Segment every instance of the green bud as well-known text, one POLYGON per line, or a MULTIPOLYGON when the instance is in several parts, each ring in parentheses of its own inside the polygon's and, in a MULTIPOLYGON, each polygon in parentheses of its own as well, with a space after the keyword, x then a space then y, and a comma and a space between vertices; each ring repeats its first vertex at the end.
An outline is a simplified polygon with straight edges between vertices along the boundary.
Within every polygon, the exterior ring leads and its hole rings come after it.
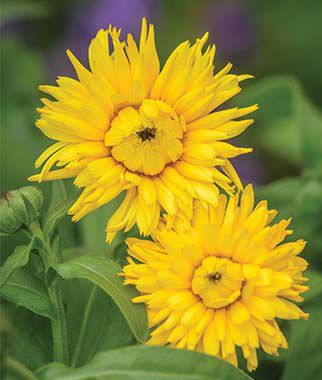
POLYGON ((31 222, 39 216, 39 212, 43 203, 43 196, 41 190, 34 186, 27 186, 19 189, 10 191, 3 194, 0 199, 0 231, 2 235, 9 235, 14 233, 24 225, 28 226, 31 222))

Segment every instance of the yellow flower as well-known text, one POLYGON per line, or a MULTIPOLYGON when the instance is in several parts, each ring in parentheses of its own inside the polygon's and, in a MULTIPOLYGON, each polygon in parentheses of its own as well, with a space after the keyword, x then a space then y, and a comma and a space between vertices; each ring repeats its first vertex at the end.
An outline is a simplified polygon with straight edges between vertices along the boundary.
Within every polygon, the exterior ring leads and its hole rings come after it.
POLYGON ((57 81, 58 86, 40 86, 40 90, 52 96, 56 100, 42 99, 44 106, 38 110, 41 116, 35 125, 48 137, 57 141, 40 155, 35 164, 36 168, 44 164, 40 173, 31 177, 32 181, 43 181, 75 177, 75 186, 84 187, 83 193, 69 211, 75 221, 117 197, 120 193, 125 192, 124 200, 107 225, 107 241, 111 241, 118 230, 128 231, 136 222, 142 235, 148 235, 157 226, 161 211, 166 211, 171 221, 180 209, 187 221, 191 219, 194 198, 217 206, 219 191, 213 183, 230 193, 242 185, 229 159, 244 153, 251 152, 251 148, 240 148, 223 141, 240 134, 252 123, 252 119, 238 120, 243 116, 256 110, 257 106, 216 111, 217 108, 240 91, 239 82, 252 76, 230 74, 231 64, 214 74, 215 45, 204 48, 208 33, 192 45, 187 41, 179 45, 170 56, 161 71, 154 41, 154 28, 143 19, 139 47, 130 33, 125 41, 120 41, 120 30, 110 27, 106 30, 100 30, 89 46, 89 70, 84 67, 71 52, 67 53, 77 73, 78 80, 60 76, 57 81), (55 164, 60 169, 51 171, 55 164))
POLYGON ((174 347, 200 351, 223 358, 237 365, 236 347, 240 348, 250 371, 258 366, 256 350, 261 347, 267 354, 278 355, 278 348, 287 348, 287 342, 274 319, 307 319, 308 315, 291 301, 302 301, 300 294, 309 288, 301 284, 308 280, 301 275, 307 266, 307 262, 298 256, 306 245, 302 239, 295 242, 283 243, 284 238, 293 231, 287 230, 290 220, 283 220, 276 224, 270 224, 277 212, 273 210, 267 210, 267 201, 262 201, 254 209, 254 198, 252 186, 247 186, 239 202, 238 195, 233 196, 227 200, 226 196, 220 194, 219 207, 205 206, 197 200, 191 227, 187 231, 179 219, 170 230, 162 221, 153 236, 154 241, 147 241, 133 238, 128 239, 129 254, 140 263, 128 257, 129 264, 124 267, 125 284, 133 284, 143 294, 133 299, 133 302, 144 302, 147 306, 149 325, 155 328, 148 343, 152 345, 162 345, 169 344, 174 347))

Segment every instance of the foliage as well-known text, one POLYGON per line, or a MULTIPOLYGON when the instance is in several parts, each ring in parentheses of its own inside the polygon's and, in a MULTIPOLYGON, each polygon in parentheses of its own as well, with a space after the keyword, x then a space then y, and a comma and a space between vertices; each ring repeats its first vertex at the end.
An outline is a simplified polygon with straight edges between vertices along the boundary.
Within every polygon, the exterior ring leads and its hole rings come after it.
MULTIPOLYGON (((56 181, 51 185, 13 190, 13 203, 2 200, 0 217, 1 243, 0 295, 1 299, 0 328, 1 349, 0 360, 4 379, 151 379, 246 380, 252 377, 223 361, 200 353, 144 345, 149 332, 144 307, 130 302, 137 292, 132 286, 124 286, 119 276, 126 251, 123 234, 119 234, 111 245, 105 244, 103 227, 123 196, 84 219, 77 226, 65 215, 78 193, 71 194, 69 182, 56 181)), ((322 370, 320 354, 322 307, 322 121, 321 110, 313 102, 321 99, 320 55, 315 47, 318 43, 318 29, 321 5, 318 1, 308 5, 302 1, 295 3, 288 0, 284 2, 274 1, 274 5, 250 1, 252 12, 257 15, 255 26, 261 28, 260 46, 247 62, 241 59, 240 65, 259 77, 239 96, 240 106, 259 102, 260 108, 254 117, 256 122, 243 137, 259 156, 269 183, 258 185, 256 192, 258 199, 268 199, 269 205, 279 211, 278 218, 293 216, 294 238, 303 238, 308 241, 304 254, 310 265, 308 272, 310 289, 304 296, 303 309, 311 314, 309 321, 294 321, 284 323, 281 328, 289 340, 289 349, 273 360, 261 355, 258 371, 250 375, 257 380, 301 380, 317 378, 322 370), (269 75, 281 72, 295 73, 301 80, 289 75, 269 75), (277 37, 272 39, 272 29, 277 37), (312 50, 315 55, 307 57, 312 50)), ((5 28, 12 22, 28 21, 35 34, 21 35, 9 32, 3 40, 1 73, 2 81, 2 171, 1 192, 27 185, 27 178, 32 172, 34 158, 45 148, 44 141, 32 126, 36 116, 34 111, 38 103, 37 85, 46 82, 45 55, 54 35, 63 36, 61 12, 66 18, 75 11, 70 4, 57 6, 48 1, 4 1, 0 20, 5 28), (40 31, 45 26, 48 30, 47 40, 40 31)), ((165 57, 169 50, 167 42, 196 36, 197 23, 185 22, 193 17, 199 18, 200 29, 206 29, 204 15, 195 1, 163 1, 163 31, 160 54, 165 57)), ((129 234, 134 237, 138 232, 133 230, 129 234)), ((204 6, 212 2, 200 1, 204 6)))
POLYGON ((90 379, 94 377, 98 379, 112 379, 117 378, 121 380, 132 379, 150 379, 159 380, 163 379, 174 380, 186 379, 197 380, 205 380, 209 379, 218 380, 251 380, 250 377, 227 362, 200 353, 182 350, 176 350, 164 347, 149 347, 137 346, 135 347, 127 347, 117 350, 113 350, 100 353, 89 363, 85 366, 74 370, 69 369, 59 364, 52 364, 39 370, 38 374, 41 380, 58 379, 64 380, 73 379, 90 379))

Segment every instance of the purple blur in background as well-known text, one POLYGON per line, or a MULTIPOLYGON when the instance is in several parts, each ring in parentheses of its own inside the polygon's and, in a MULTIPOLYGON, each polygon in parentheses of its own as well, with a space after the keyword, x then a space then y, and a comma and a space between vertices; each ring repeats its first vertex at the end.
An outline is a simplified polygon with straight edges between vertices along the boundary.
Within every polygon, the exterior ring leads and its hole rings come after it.
POLYGON ((254 37, 256 35, 254 26, 252 20, 254 19, 248 6, 244 2, 238 1, 218 1, 214 2, 209 2, 209 5, 205 8, 204 19, 218 49, 221 58, 238 61, 244 58, 253 47, 255 42, 254 37))
POLYGON ((153 16, 157 14, 158 0, 96 0, 88 3, 75 14, 71 18, 70 24, 49 55, 48 68, 49 66, 50 75, 53 79, 58 75, 64 73, 64 75, 74 75, 73 70, 65 53, 66 49, 70 49, 80 60, 83 64, 87 65, 87 53, 90 40, 95 37, 98 30, 102 28, 106 29, 110 23, 117 27, 121 27, 123 36, 130 32, 136 37, 140 34, 141 20, 143 16, 147 17, 151 23, 156 21, 153 16))
MULTIPOLYGON (((249 60, 249 53, 253 51, 256 47, 256 28, 252 20, 254 20, 250 7, 244 1, 224 0, 218 1, 210 1, 205 9, 203 19, 207 29, 210 33, 210 39, 216 44, 217 50, 216 58, 225 64, 229 61, 232 62, 235 68, 241 66, 243 61, 249 60)), ((244 183, 251 183, 259 184, 265 181, 265 175, 262 170, 259 157, 254 157, 254 153, 250 153, 233 159, 232 162, 244 183)), ((233 68, 232 72, 237 72, 233 68)), ((226 103, 222 108, 226 108, 226 103)))

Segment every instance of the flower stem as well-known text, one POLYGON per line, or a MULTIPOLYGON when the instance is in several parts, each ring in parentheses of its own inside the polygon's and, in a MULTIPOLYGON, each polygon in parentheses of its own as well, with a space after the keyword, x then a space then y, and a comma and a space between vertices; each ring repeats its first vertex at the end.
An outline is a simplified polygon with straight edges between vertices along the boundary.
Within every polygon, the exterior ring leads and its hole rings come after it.
MULTIPOLYGON (((51 301, 56 312, 57 318, 55 319, 51 319, 51 323, 53 336, 53 347, 54 361, 58 361, 68 365, 69 363, 69 358, 68 339, 66 318, 62 295, 61 287, 59 281, 53 281, 51 285, 48 288, 48 294, 51 301)), ((43 251, 41 256, 47 269, 51 266, 53 266, 61 261, 61 252, 55 253, 52 248, 49 240, 37 222, 34 222, 28 226, 31 232, 41 241, 42 245, 41 251, 43 251)))

